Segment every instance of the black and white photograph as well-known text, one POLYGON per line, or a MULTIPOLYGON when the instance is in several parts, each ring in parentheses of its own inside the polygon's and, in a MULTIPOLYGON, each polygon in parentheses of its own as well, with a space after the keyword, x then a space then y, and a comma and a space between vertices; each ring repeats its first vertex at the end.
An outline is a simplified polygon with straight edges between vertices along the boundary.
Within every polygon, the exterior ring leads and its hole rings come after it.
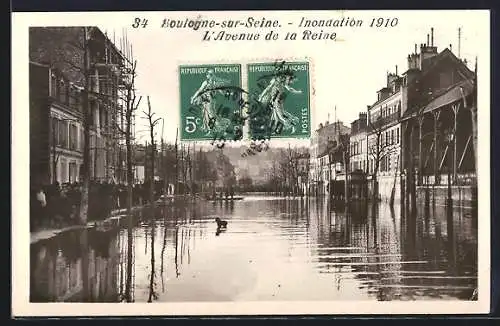
POLYGON ((13 207, 13 309, 23 315, 198 315, 390 313, 472 313, 489 311, 490 192, 489 163, 490 15, 488 11, 301 11, 18 13, 13 15, 13 207))

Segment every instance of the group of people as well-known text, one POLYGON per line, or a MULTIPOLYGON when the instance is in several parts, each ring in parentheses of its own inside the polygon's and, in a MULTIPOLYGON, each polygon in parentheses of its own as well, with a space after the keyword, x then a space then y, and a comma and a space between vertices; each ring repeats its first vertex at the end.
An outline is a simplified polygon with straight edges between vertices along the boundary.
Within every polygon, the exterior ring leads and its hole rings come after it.
MULTIPOLYGON (((80 207, 82 188, 82 184, 77 182, 60 184, 58 182, 45 186, 36 186, 31 189, 30 216, 30 225, 31 231, 45 227, 58 227, 79 224, 80 207)), ((109 217, 112 210, 127 208, 127 186, 124 184, 119 184, 95 181, 91 181, 89 189, 88 206, 88 221, 101 220, 109 217)), ((132 202, 133 206, 142 205, 148 197, 149 189, 148 185, 144 184, 138 184, 133 186, 132 197, 132 202)))
POLYGON ((217 200, 217 199, 221 200, 226 199, 224 200, 233 199, 234 197, 234 189, 231 187, 228 188, 220 190, 219 195, 218 197, 216 189, 213 189, 211 196, 206 196, 208 200, 217 200))

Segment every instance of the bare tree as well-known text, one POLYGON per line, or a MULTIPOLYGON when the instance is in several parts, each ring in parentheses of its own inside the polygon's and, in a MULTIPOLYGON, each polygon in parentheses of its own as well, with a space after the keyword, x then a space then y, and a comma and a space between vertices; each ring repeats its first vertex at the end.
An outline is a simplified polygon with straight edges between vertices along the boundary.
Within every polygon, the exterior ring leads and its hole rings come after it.
POLYGON ((155 162, 156 146, 154 136, 154 129, 157 125, 161 119, 160 117, 154 118, 155 113, 152 111, 149 96, 147 96, 148 111, 143 111, 145 117, 143 118, 147 119, 150 134, 151 148, 151 164, 150 187, 150 198, 151 206, 154 207, 154 176, 155 162))
POLYGON ((125 136, 126 148, 126 159, 127 181, 127 209, 129 214, 131 213, 133 196, 132 192, 133 188, 132 187, 134 176, 132 167, 133 161, 132 138, 133 140, 132 129, 133 119, 135 111, 137 110, 143 96, 136 97, 135 82, 137 61, 134 61, 130 73, 130 80, 125 82, 125 130, 117 125, 116 128, 125 136))
POLYGON ((390 141, 384 140, 383 135, 387 128, 385 120, 380 117, 374 122, 368 119, 369 132, 368 141, 368 156, 372 159, 373 165, 372 169, 371 174, 373 185, 373 193, 372 195, 374 200, 378 200, 378 174, 382 160, 393 153, 397 152, 397 146, 396 148, 390 139, 390 141))
POLYGON ((88 219, 89 189, 90 185, 90 135, 91 113, 91 109, 89 103, 90 77, 90 65, 88 35, 88 27, 83 27, 83 43, 82 45, 84 53, 83 62, 83 67, 84 83, 82 104, 83 110, 84 149, 83 154, 83 182, 81 194, 80 212, 79 213, 80 223, 85 224, 88 219))

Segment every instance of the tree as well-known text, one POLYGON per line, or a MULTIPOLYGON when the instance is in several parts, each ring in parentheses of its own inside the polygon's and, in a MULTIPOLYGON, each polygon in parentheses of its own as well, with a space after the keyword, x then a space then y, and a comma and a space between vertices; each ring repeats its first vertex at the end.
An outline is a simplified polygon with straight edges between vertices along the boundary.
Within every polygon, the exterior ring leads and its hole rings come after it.
POLYGON ((135 82, 137 62, 135 60, 130 71, 130 80, 125 83, 125 131, 120 126, 116 126, 119 131, 125 136, 126 148, 126 159, 127 181, 127 209, 129 214, 131 214, 133 195, 132 197, 134 175, 132 167, 133 163, 133 154, 132 141, 133 137, 132 132, 132 127, 134 114, 140 104, 142 97, 137 98, 135 91, 135 82))
POLYGON ((149 128, 151 145, 151 149, 150 154, 151 152, 150 161, 151 166, 150 185, 150 202, 152 207, 154 207, 154 187, 155 183, 154 176, 155 163, 156 145, 154 137, 154 129, 162 118, 154 118, 154 112, 152 112, 149 96, 147 96, 148 111, 143 111, 145 117, 143 118, 147 119, 149 128))
POLYGON ((369 133, 368 138, 368 155, 373 163, 373 167, 371 170, 371 174, 373 186, 373 193, 372 195, 374 200, 378 200, 379 196, 378 189, 378 174, 381 162, 388 156, 397 151, 397 146, 395 146, 391 140, 387 141, 387 139, 383 137, 384 132, 387 129, 386 120, 379 116, 374 122, 369 117, 368 122, 368 129, 369 133))
POLYGON ((83 120, 84 140, 83 163, 83 182, 81 194, 80 213, 79 211, 80 223, 85 224, 88 219, 89 189, 90 185, 90 135, 91 113, 91 109, 89 103, 90 76, 88 37, 87 27, 83 27, 83 49, 84 53, 83 66, 84 75, 83 104, 83 120))
POLYGON ((239 171, 238 181, 238 185, 241 190, 245 192, 249 191, 251 188, 253 184, 253 181, 249 174, 248 170, 246 169, 239 171))

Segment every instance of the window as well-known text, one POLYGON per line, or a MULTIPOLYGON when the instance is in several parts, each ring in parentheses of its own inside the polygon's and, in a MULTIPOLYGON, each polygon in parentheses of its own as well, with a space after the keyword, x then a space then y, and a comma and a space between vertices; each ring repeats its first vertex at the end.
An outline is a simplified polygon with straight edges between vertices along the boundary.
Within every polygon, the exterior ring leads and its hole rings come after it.
POLYGON ((58 96, 58 87, 57 78, 55 74, 53 73, 51 73, 50 88, 50 96, 54 98, 57 98, 58 96))
POLYGON ((59 99, 61 102, 62 103, 67 105, 69 103, 68 94, 68 86, 64 79, 62 77, 59 82, 59 99))
POLYGON ((67 147, 68 145, 68 122, 64 120, 60 120, 59 123, 59 141, 58 145, 62 147, 67 147))
POLYGON ((101 107, 100 106, 98 111, 100 116, 99 119, 100 128, 104 128, 106 126, 105 121, 106 123, 106 117, 105 119, 106 111, 101 107))
POLYGON ((76 177, 77 173, 76 163, 74 162, 70 162, 69 165, 69 182, 72 183, 76 181, 76 177))
POLYGON ((400 141, 400 137, 399 130, 400 130, 399 127, 396 129, 396 141, 398 145, 400 141))
POLYGON ((70 108, 75 110, 77 111, 81 111, 80 94, 77 90, 71 87, 70 88, 69 93, 69 97, 68 101, 70 108))
POLYGON ((59 140, 58 142, 59 134, 59 130, 58 132, 59 124, 59 120, 56 118, 54 117, 50 120, 52 120, 52 135, 51 140, 50 140, 53 146, 59 145, 59 140))
POLYGON ((97 105, 95 101, 92 101, 90 104, 90 111, 91 117, 90 122, 90 126, 95 127, 96 123, 96 115, 97 105))
POLYGON ((69 142, 71 151, 72 150, 76 150, 77 148, 77 135, 78 137, 77 130, 77 126, 74 124, 70 124, 69 142))
POLYGON ((394 137, 394 129, 392 129, 391 132, 391 145, 393 145, 395 140, 394 137))
POLYGON ((61 183, 69 182, 68 181, 68 171, 66 159, 62 158, 61 159, 61 183))
POLYGON ((83 151, 84 149, 84 131, 82 127, 80 130, 80 132, 79 147, 80 151, 83 151))
POLYGON ((389 141, 389 131, 386 131, 385 134, 385 144, 386 146, 390 144, 389 141))

